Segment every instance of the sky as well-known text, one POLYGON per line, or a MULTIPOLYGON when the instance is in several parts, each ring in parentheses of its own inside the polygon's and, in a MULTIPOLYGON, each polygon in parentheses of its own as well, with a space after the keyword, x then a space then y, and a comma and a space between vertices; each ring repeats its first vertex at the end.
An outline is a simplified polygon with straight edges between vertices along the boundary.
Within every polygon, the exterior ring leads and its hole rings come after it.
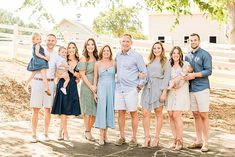
MULTIPOLYGON (((80 13, 81 15, 81 23, 82 23, 90 27, 92 27, 92 23, 95 17, 99 15, 99 12, 104 11, 106 11, 107 4, 103 3, 102 3, 94 8, 95 7, 83 8, 78 8, 78 5, 71 4, 64 6, 58 3, 58 1, 54 4, 55 0, 41 0, 43 4, 48 11, 48 12, 52 14, 52 15, 56 21, 56 23, 59 23, 63 18, 67 18, 71 20, 76 20, 76 13, 80 13)), ((31 15, 32 9, 25 9, 19 12, 13 12, 21 6, 24 0, 7 0, 3 2, 5 3, 1 3, 0 8, 8 11, 14 13, 15 16, 19 16, 21 19, 27 23, 31 23, 29 22, 35 23, 36 20, 32 18, 30 20, 29 17, 31 15)), ((146 12, 141 12, 140 16, 140 20, 142 21, 143 32, 144 34, 148 34, 148 16, 146 12)), ((47 29, 51 29, 54 25, 50 25, 46 22, 42 25, 47 29)), ((133 1, 125 1, 124 4, 130 7, 133 3, 133 1)), ((141 1, 143 0, 139 0, 137 1, 141 1)))

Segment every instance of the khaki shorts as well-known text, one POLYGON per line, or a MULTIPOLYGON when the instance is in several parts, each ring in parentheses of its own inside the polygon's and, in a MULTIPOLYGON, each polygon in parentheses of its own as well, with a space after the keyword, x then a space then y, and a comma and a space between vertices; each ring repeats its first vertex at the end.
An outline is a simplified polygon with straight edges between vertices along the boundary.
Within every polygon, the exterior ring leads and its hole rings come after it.
POLYGON ((49 96, 45 93, 44 88, 44 84, 42 80, 37 80, 33 79, 32 82, 32 89, 30 101, 30 107, 33 108, 40 108, 44 107, 47 108, 51 108, 53 104, 54 98, 55 89, 55 85, 54 81, 48 81, 49 88, 51 93, 51 96, 49 96))
POLYGON ((129 110, 127 111, 132 112, 137 111, 138 95, 137 89, 134 89, 130 91, 125 93, 124 91, 123 93, 116 90, 115 93, 115 110, 129 110))
POLYGON ((210 104, 209 95, 209 89, 205 89, 205 90, 197 92, 190 92, 190 97, 191 111, 207 112, 209 112, 209 102, 210 104))

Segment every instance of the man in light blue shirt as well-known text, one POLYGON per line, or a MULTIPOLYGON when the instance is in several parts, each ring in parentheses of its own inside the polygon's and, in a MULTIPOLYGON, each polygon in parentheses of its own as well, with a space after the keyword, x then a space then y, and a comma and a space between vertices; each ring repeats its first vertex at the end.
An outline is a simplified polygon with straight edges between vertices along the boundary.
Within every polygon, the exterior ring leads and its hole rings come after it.
POLYGON ((138 126, 138 116, 137 109, 138 97, 138 93, 142 88, 145 82, 145 79, 141 79, 139 78, 139 74, 147 74, 147 70, 142 56, 138 53, 131 49, 132 41, 132 36, 128 34, 126 34, 122 36, 120 41, 121 45, 121 52, 120 52, 116 55, 117 73, 117 78, 115 96, 115 108, 118 112, 118 121, 120 134, 120 138, 116 141, 115 145, 121 145, 125 143, 125 132, 124 134, 125 126, 125 114, 127 109, 130 113, 132 121, 132 138, 128 145, 132 147, 137 145, 136 135, 138 126))
POLYGON ((200 42, 200 37, 199 35, 194 33, 190 35, 190 40, 192 51, 186 56, 185 60, 188 61, 193 68, 194 72, 192 73, 188 73, 185 77, 186 80, 190 80, 190 85, 189 89, 190 93, 191 108, 195 120, 196 140, 189 148, 201 148, 202 153, 203 152, 207 152, 209 148, 208 147, 208 143, 209 121, 208 117, 209 107, 209 90, 210 86, 208 77, 212 74, 212 58, 210 54, 199 46, 200 42))

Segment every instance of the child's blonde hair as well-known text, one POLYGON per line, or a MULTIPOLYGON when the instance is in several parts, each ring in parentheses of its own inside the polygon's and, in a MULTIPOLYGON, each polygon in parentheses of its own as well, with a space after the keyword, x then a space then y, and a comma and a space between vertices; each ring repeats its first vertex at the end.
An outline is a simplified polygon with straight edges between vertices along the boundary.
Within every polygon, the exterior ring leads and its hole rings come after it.
POLYGON ((42 36, 40 34, 35 32, 35 33, 32 34, 32 40, 36 39, 35 38, 39 36, 40 37, 42 36))
POLYGON ((66 49, 64 50, 68 50, 63 46, 60 46, 58 50, 59 55, 61 51, 61 50, 66 49))

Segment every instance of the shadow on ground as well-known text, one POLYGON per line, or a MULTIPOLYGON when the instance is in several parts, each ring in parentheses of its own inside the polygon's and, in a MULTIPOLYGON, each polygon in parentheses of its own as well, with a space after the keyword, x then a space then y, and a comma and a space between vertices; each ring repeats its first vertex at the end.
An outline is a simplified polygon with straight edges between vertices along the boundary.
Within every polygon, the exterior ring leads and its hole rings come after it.
MULTIPOLYGON (((52 123, 51 122, 50 135, 51 141, 47 142, 42 140, 43 128, 43 121, 39 121, 38 135, 40 142, 36 143, 30 143, 30 121, 8 122, 0 124, 0 156, 65 156, 98 157, 104 156, 117 157, 121 156, 130 157, 172 157, 170 156, 179 157, 199 157, 203 156, 208 157, 232 157, 235 153, 235 134, 230 134, 220 131, 211 130, 209 143, 210 145, 210 151, 202 154, 200 150, 192 150, 185 148, 191 143, 195 137, 193 127, 189 125, 185 125, 184 132, 184 149, 180 151, 173 151, 167 148, 172 138, 168 123, 165 122, 161 133, 160 144, 159 148, 141 148, 141 143, 143 143, 144 136, 142 127, 140 125, 138 132, 138 137, 139 146, 134 148, 129 147, 128 143, 121 146, 115 146, 114 142, 118 137, 118 130, 116 129, 109 130, 109 142, 103 146, 98 145, 99 130, 95 128, 93 134, 96 139, 96 142, 91 142, 84 139, 83 134, 83 123, 82 119, 76 118, 70 118, 68 126, 69 126, 70 142, 56 140, 59 126, 59 119, 54 116, 52 123)), ((127 120, 126 131, 127 143, 130 139, 131 135, 130 120, 127 120)), ((151 133, 154 134, 154 127, 151 127, 151 133)))

